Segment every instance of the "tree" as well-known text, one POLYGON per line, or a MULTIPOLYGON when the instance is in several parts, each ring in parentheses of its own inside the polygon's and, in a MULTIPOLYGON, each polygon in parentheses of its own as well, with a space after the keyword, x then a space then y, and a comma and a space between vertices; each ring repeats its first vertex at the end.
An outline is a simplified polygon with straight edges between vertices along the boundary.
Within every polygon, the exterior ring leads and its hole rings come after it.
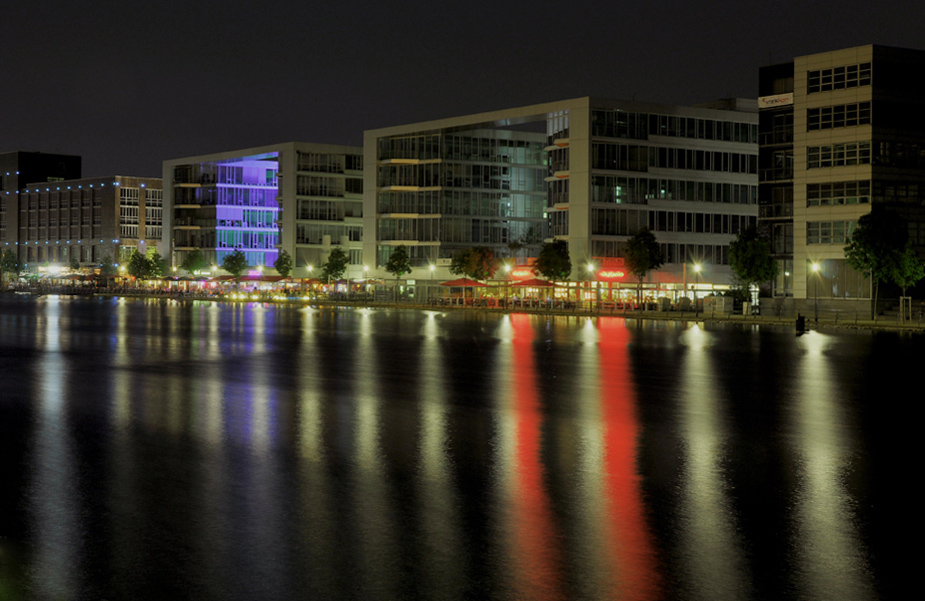
POLYGON ((543 243, 534 266, 534 271, 549 279, 558 281, 567 280, 570 276, 572 269, 567 242, 563 240, 555 240, 550 243, 543 243))
POLYGON ((908 235, 907 226, 900 216, 890 210, 873 207, 871 212, 859 218, 855 229, 844 248, 844 252, 848 265, 873 280, 874 296, 871 308, 875 320, 879 292, 879 282, 892 279, 901 255, 904 251, 908 235))
POLYGON ((76 254, 72 254, 68 266, 73 271, 78 271, 80 268, 80 264, 78 258, 76 254))
POLYGON ((148 263, 148 277, 160 277, 166 272, 167 268, 166 262, 154 248, 148 250, 146 259, 148 263))
POLYGON ((341 247, 334 247, 330 252, 328 258, 322 266, 322 274, 325 279, 329 280, 337 280, 341 278, 345 272, 349 262, 349 258, 346 252, 341 247))
POLYGON ((282 278, 288 278, 292 270, 293 264, 291 256, 285 249, 279 251, 278 258, 274 261, 273 266, 282 278))
POLYGON ((100 266, 100 275, 107 277, 116 275, 118 271, 110 255, 103 256, 100 266))
POLYGON ((179 267, 191 274, 200 271, 208 269, 209 265, 207 260, 199 250, 197 249, 188 253, 179 267))
POLYGON ((907 240, 904 250, 898 255, 891 278, 894 283, 902 289, 902 296, 906 296, 907 289, 915 284, 925 276, 925 265, 918 257, 913 247, 911 240, 907 240))
POLYGON ((127 268, 128 273, 133 277, 139 279, 144 279, 150 276, 150 263, 147 258, 135 249, 130 256, 127 268))
POLYGON ((641 283, 649 271, 657 269, 664 264, 664 258, 656 238, 648 228, 643 228, 628 240, 625 259, 628 269, 637 277, 637 303, 641 301, 641 283))
POLYGON ((398 245, 391 254, 385 266, 385 270, 394 275, 398 280, 403 275, 411 272, 411 261, 406 248, 404 245, 398 245))
POLYGON ((233 276, 233 277, 237 282, 242 274, 246 271, 249 266, 245 253, 239 249, 235 249, 234 251, 226 255, 222 263, 221 268, 233 276))
POLYGON ((730 266, 739 282, 747 294, 750 287, 772 280, 777 275, 777 264, 771 256, 769 243, 758 236, 757 226, 749 226, 739 232, 738 236, 731 242, 729 249, 729 260, 730 266))
POLYGON ((0 283, 2 283, 2 274, 5 272, 14 274, 14 277, 18 279, 19 275, 22 273, 23 267, 16 255, 12 250, 6 250, 0 257, 0 283))
POLYGON ((494 253, 490 248, 481 246, 467 248, 455 254, 452 259, 448 270, 455 275, 462 275, 475 280, 483 280, 492 278, 498 267, 498 263, 495 258, 494 253))

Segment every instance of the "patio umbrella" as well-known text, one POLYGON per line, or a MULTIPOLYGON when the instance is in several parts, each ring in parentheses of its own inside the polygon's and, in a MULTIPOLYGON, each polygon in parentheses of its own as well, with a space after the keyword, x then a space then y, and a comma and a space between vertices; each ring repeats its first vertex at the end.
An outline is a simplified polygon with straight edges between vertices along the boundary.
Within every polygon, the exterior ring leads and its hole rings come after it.
POLYGON ((526 287, 554 287, 553 283, 546 280, 535 278, 518 281, 511 283, 511 286, 526 287))

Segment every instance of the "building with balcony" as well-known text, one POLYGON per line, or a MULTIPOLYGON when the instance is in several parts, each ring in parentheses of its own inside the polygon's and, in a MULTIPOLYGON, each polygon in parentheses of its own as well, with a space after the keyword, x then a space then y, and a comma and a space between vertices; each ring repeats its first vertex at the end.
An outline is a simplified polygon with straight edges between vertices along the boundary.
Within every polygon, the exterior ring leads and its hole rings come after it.
POLYGON ((226 256, 237 249, 243 250, 251 266, 272 266, 281 250, 286 250, 293 259, 293 277, 306 277, 325 262, 333 246, 342 248, 350 258, 350 275, 362 274, 363 161, 361 148, 291 142, 281 144, 165 161, 163 171, 167 184, 165 194, 165 227, 171 233, 165 240, 162 253, 178 266, 194 250, 199 250, 212 265, 220 266, 226 256))
POLYGON ((865 304, 871 297, 871 281, 847 266, 843 250, 859 219, 875 205, 888 206, 906 216, 910 237, 918 248, 925 249, 925 223, 921 215, 925 177, 925 102, 916 84, 925 72, 925 52, 870 45, 795 58, 792 62, 759 69, 759 222, 761 231, 769 238, 779 269, 769 293, 783 306, 798 310, 809 300, 840 303, 846 309, 851 302, 865 304))
MULTIPOLYGON (((756 222, 758 170, 757 150, 758 116, 754 100, 724 100, 692 108, 592 98, 581 98, 367 131, 364 140, 365 178, 364 261, 381 268, 394 248, 402 244, 409 249, 418 278, 429 279, 431 265, 444 278, 452 255, 464 248, 478 245, 492 248, 496 256, 535 257, 544 240, 567 240, 575 278, 587 278, 589 264, 600 279, 605 265, 620 265, 628 239, 645 226, 652 229, 662 246, 667 264, 650 279, 676 285, 695 279, 686 266, 701 265, 703 280, 729 285, 728 245, 741 229, 756 222)), ((606 269, 611 278, 628 281, 625 271, 606 269)))
POLYGON ((19 193, 19 255, 26 268, 47 263, 65 266, 75 259, 83 267, 95 267, 107 259, 116 263, 125 262, 136 247, 142 254, 149 248, 156 248, 162 241, 163 201, 160 178, 111 176, 26 184, 19 193))

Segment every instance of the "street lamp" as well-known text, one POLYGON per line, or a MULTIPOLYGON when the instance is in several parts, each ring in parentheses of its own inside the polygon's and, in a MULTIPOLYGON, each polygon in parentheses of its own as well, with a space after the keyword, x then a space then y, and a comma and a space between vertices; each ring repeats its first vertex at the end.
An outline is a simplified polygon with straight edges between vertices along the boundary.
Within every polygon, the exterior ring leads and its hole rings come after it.
POLYGON ((820 267, 818 262, 813 262, 811 265, 811 269, 815 275, 814 278, 814 320, 818 325, 818 289, 819 269, 820 267))
POLYGON ((593 280, 592 280, 595 270, 595 265, 591 262, 589 262, 586 267, 588 274, 588 294, 587 292, 589 307, 588 307, 590 312, 593 308, 593 304, 591 296, 591 291, 593 287, 593 280))
POLYGON ((694 263, 695 279, 695 283, 693 293, 693 297, 695 308, 695 316, 699 313, 699 309, 697 305, 697 290, 699 287, 700 275, 702 267, 700 263, 694 263))
POLYGON ((433 295, 434 290, 433 287, 435 270, 435 266, 432 262, 429 266, 429 268, 431 279, 428 296, 433 300, 434 293, 433 295))

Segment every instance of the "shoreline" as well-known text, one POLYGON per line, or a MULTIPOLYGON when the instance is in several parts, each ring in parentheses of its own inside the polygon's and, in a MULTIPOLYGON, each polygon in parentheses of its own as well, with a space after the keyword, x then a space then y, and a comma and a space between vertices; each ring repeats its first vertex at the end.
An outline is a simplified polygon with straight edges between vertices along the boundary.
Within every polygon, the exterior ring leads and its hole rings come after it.
MULTIPOLYGON (((100 297, 169 300, 179 302, 192 301, 234 303, 257 303, 296 306, 397 309, 425 311, 445 311, 503 313, 516 313, 584 317, 617 317, 655 321, 734 323, 746 325, 791 326, 797 334, 797 317, 788 316, 746 315, 738 314, 667 310, 642 310, 545 307, 481 307, 404 302, 385 302, 366 299, 334 299, 294 297, 278 298, 267 297, 239 299, 212 296, 155 294, 99 291, 85 292, 56 292, 40 293, 4 290, 0 294, 41 296, 52 295, 85 298, 100 297)), ((859 318, 840 316, 824 316, 817 320, 804 314, 805 331, 828 329, 842 329, 925 333, 925 320, 915 319, 905 324, 888 321, 898 319, 892 316, 883 316, 876 320, 859 318)))

